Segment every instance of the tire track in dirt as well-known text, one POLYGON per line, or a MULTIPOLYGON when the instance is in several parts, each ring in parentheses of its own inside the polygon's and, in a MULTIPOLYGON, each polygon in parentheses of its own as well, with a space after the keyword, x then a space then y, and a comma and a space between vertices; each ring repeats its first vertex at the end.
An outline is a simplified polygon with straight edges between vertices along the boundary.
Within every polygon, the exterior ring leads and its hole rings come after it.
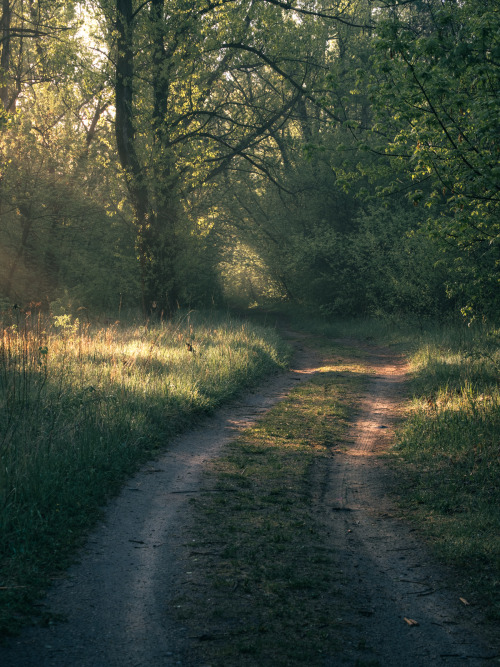
POLYGON ((223 445, 234 439, 287 394, 298 383, 308 380, 317 370, 317 355, 298 344, 296 350, 294 370, 273 378, 253 392, 243 396, 170 443, 165 454, 147 465, 127 483, 119 496, 109 503, 103 521, 90 536, 76 564, 50 590, 43 605, 48 613, 67 619, 48 628, 30 627, 4 647, 0 647, 0 666, 5 667, 162 667, 183 664, 189 645, 186 629, 167 605, 182 588, 183 557, 185 553, 185 518, 189 511, 189 498, 200 490, 201 477, 207 461, 219 454, 223 445))
POLYGON ((342 658, 337 655, 326 660, 325 665, 352 664, 376 664, 386 667, 427 667, 431 665, 490 665, 497 652, 478 638, 479 623, 475 611, 461 602, 459 593, 450 592, 446 587, 447 572, 432 562, 426 549, 413 535, 410 527, 395 518, 394 508, 386 494, 391 487, 391 473, 378 457, 392 442, 395 421, 402 404, 405 365, 402 359, 393 359, 389 353, 379 350, 369 358, 374 374, 349 435, 350 444, 345 452, 336 452, 330 463, 327 483, 322 492, 332 542, 340 560, 344 580, 342 588, 348 600, 342 622, 346 638, 342 658), (410 626, 405 619, 419 624, 410 626))

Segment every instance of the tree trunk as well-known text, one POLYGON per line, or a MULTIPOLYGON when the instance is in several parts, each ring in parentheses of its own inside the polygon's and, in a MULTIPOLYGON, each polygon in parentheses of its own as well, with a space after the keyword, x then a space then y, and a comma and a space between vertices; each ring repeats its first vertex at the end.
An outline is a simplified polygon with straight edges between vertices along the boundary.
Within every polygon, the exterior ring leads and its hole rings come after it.
POLYGON ((126 177, 128 189, 134 211, 137 230, 137 249, 139 257, 141 274, 142 303, 144 315, 163 312, 169 316, 178 305, 179 291, 175 273, 176 238, 175 229, 175 207, 171 191, 173 179, 164 117, 168 102, 169 84, 166 66, 169 55, 165 50, 163 20, 164 0, 152 0, 151 6, 152 38, 151 55, 154 99, 152 125, 154 141, 153 181, 148 184, 136 150, 133 103, 134 56, 133 45, 133 11, 132 0, 116 0, 118 31, 115 93, 116 111, 115 129, 119 158, 126 177))
POLYGON ((125 177, 135 216, 135 221, 137 228, 137 249, 140 263, 143 313, 146 316, 150 306, 146 287, 147 259, 147 249, 146 238, 148 223, 149 197, 142 171, 135 148, 135 132, 133 120, 133 85, 134 67, 133 44, 133 13, 132 0, 116 0, 117 17, 116 26, 118 35, 117 40, 117 48, 115 94, 115 131, 118 153, 121 165, 125 173, 125 177))
POLYGON ((9 104, 9 92, 7 82, 8 71, 10 66, 10 39, 11 13, 10 0, 2 0, 2 16, 0 21, 2 40, 2 46, 0 60, 0 100, 2 103, 5 110, 8 110, 9 104))

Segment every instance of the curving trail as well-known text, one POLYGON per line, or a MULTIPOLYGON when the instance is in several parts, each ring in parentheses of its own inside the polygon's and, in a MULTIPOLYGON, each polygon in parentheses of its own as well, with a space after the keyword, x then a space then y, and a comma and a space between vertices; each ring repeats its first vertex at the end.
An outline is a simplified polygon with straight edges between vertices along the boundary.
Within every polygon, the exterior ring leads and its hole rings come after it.
MULTIPOLYGON (((269 382, 253 394, 248 394, 173 442, 163 456, 142 469, 109 506, 104 520, 90 537, 80 559, 47 595, 46 606, 51 613, 63 615, 68 621, 46 629, 32 628, 0 650, 0 664, 4 667, 169 667, 173 665, 200 667, 189 662, 189 633, 168 609, 168 603, 182 587, 182 560, 188 535, 185 518, 189 515, 189 498, 198 492, 205 463, 220 452, 221 448, 289 392, 299 382, 307 380, 321 367, 313 351, 298 349, 294 370, 269 382)), ((325 660, 325 666, 367 664, 391 667, 442 665, 491 665, 495 652, 479 640, 474 627, 475 612, 460 602, 458 593, 449 592, 445 586, 446 573, 431 563, 428 554, 406 525, 394 518, 394 511, 386 494, 389 482, 387 469, 376 455, 389 445, 402 394, 405 367, 403 362, 378 349, 370 358, 374 375, 351 431, 349 449, 320 460, 313 483, 317 510, 325 518, 332 546, 342 564, 341 586, 348 601, 343 618, 343 652, 325 660), (404 617, 415 620, 419 625, 409 626, 404 617)))

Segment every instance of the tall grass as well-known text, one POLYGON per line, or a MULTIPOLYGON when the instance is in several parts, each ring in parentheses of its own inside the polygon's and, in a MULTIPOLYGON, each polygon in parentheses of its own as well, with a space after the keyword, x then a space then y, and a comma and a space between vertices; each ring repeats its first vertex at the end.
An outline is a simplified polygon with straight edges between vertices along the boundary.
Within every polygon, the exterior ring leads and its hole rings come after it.
POLYGON ((83 531, 94 521, 107 498, 118 490, 125 477, 165 445, 168 437, 266 374, 277 370, 285 364, 288 352, 274 332, 214 315, 204 317, 194 313, 182 315, 174 322, 122 327, 120 323, 99 327, 67 315, 50 317, 28 312, 4 312, 0 333, 0 632, 13 631, 16 617, 25 613, 25 603, 30 602, 55 566, 61 565, 73 546, 81 541, 83 531))
POLYGON ((500 336, 497 330, 477 327, 434 330, 419 337, 411 357, 412 383, 414 398, 407 421, 401 430, 398 444, 395 450, 403 483, 400 489, 406 510, 418 524, 444 561, 459 568, 465 577, 465 585, 473 596, 476 591, 492 618, 500 619, 500 387, 500 336))

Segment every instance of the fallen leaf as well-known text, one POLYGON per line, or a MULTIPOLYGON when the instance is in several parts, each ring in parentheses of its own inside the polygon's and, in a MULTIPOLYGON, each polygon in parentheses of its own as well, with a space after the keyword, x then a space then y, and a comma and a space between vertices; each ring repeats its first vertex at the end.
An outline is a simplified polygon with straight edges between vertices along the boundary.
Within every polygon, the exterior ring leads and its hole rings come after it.
POLYGON ((404 621, 410 626, 417 626, 419 625, 418 621, 404 617, 404 621))

